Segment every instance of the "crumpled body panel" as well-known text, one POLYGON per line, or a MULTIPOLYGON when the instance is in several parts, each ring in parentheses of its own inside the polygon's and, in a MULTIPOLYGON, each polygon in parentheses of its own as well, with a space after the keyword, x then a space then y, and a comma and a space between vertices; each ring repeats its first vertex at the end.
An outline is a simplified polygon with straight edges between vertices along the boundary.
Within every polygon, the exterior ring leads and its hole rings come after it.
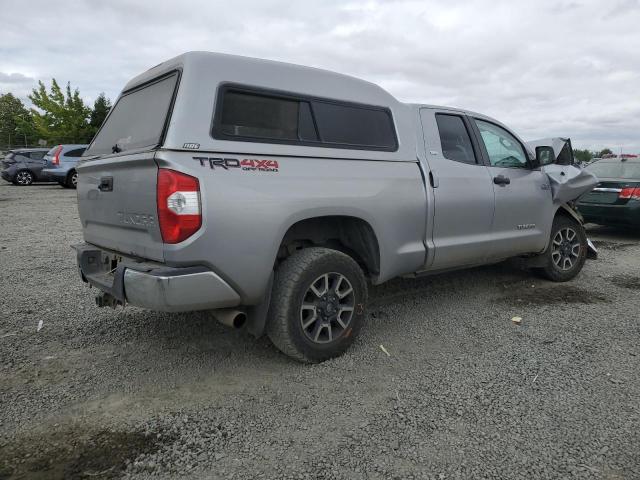
POLYGON ((594 188, 598 182, 597 177, 591 173, 575 166, 565 165, 557 165, 554 164, 546 166, 542 169, 549 179, 554 204, 562 204, 576 199, 580 196, 594 188))

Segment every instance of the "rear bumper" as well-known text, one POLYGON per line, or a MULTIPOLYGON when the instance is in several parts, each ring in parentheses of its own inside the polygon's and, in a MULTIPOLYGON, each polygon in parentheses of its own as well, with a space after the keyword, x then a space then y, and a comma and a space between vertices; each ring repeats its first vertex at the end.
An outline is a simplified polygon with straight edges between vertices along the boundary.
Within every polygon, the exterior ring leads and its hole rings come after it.
POLYGON ((222 279, 211 270, 201 266, 191 267, 168 267, 160 263, 140 261, 84 243, 75 246, 80 273, 83 280, 123 304, 127 303, 150 310, 176 312, 214 309, 232 307, 240 304, 240 296, 222 279))
POLYGON ((640 201, 630 200, 626 205, 606 205, 600 204, 578 203, 577 208, 584 218, 586 223, 594 223, 604 225, 619 225, 640 226, 640 201))

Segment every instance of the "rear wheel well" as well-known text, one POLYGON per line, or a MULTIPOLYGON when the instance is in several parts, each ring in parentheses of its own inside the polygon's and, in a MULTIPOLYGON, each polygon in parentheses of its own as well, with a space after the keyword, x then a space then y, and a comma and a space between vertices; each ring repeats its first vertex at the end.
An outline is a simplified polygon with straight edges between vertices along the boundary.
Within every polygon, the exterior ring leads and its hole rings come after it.
POLYGON ((322 246, 340 251, 352 257, 361 267, 367 276, 378 276, 380 267, 380 257, 378 240, 371 226, 365 221, 357 217, 343 216, 325 216, 311 218, 299 221, 290 227, 285 234, 278 251, 277 263, 279 263, 296 251, 302 249, 313 246, 322 246))

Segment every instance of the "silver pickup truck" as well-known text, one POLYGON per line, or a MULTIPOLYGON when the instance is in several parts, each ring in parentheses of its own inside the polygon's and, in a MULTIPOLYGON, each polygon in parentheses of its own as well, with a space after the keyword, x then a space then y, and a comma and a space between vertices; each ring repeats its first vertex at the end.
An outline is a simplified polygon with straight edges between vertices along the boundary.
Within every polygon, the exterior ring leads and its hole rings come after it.
POLYGON ((300 361, 317 362, 339 355, 353 342, 364 323, 368 281, 376 285, 398 276, 414 276, 498 262, 511 257, 525 257, 531 267, 555 282, 571 280, 584 265, 588 242, 579 216, 567 203, 594 186, 596 178, 569 165, 554 165, 551 147, 539 146, 534 154, 508 127, 484 115, 452 108, 402 103, 378 86, 362 80, 314 68, 213 53, 190 52, 165 62, 129 81, 78 167, 78 202, 85 243, 75 246, 82 279, 99 289, 98 305, 129 304, 158 311, 208 310, 223 323, 268 336, 281 351, 300 361))

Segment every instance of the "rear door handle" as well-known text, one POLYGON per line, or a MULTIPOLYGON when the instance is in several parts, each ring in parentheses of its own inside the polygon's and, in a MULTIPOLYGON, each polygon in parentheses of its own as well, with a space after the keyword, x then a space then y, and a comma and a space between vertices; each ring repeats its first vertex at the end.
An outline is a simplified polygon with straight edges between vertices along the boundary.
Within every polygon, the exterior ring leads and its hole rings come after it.
POLYGON ((506 185, 510 184, 510 180, 509 178, 502 175, 499 175, 493 178, 493 180, 494 184, 501 185, 506 185))
POLYGON ((432 171, 430 171, 429 174, 429 179, 431 187, 436 188, 439 186, 439 183, 437 175, 432 171))
POLYGON ((100 185, 99 183, 98 189, 103 192, 112 191, 113 191, 113 177, 102 177, 100 180, 100 185))

